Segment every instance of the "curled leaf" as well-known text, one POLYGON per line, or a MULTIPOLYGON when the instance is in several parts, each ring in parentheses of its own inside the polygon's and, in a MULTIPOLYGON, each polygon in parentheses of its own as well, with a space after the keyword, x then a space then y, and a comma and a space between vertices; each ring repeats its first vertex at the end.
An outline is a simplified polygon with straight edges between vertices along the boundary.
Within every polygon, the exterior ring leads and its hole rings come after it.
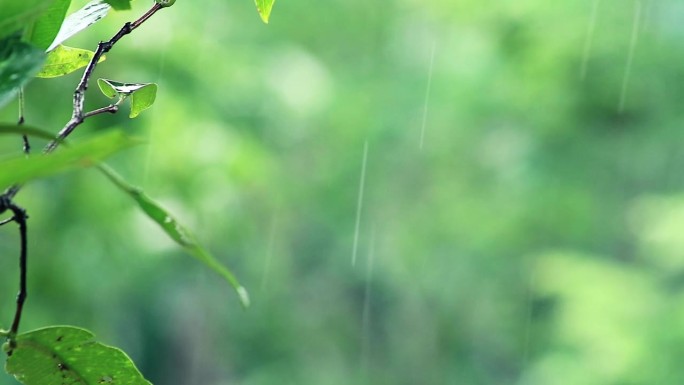
POLYGON ((135 118, 143 111, 149 108, 155 102, 157 90, 157 85, 153 83, 124 83, 106 79, 98 79, 98 85, 103 94, 110 98, 118 98, 123 99, 130 96, 131 104, 130 118, 135 118))

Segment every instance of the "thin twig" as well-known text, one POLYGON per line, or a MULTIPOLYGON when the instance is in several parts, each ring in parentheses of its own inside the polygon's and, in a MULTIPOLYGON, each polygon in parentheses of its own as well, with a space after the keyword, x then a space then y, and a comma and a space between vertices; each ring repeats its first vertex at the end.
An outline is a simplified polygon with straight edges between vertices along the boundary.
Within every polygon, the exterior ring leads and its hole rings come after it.
POLYGON ((100 42, 92 58, 87 66, 79 83, 74 93, 72 117, 58 134, 55 140, 52 141, 45 147, 44 152, 49 153, 58 147, 59 143, 67 137, 77 127, 82 124, 86 117, 84 111, 85 93, 88 87, 88 83, 98 62, 103 55, 111 50, 114 45, 123 37, 131 32, 141 25, 155 13, 163 7, 155 2, 152 8, 135 21, 127 23, 107 42, 100 42))
POLYGON ((14 319, 11 327, 9 333, 10 340, 13 340, 19 329, 20 322, 24 304, 27 297, 27 229, 26 220, 28 218, 24 209, 11 202, 6 202, 7 207, 13 214, 13 220, 19 225, 20 239, 20 253, 19 266, 20 270, 19 285, 19 290, 16 301, 16 309, 14 319))
MULTIPOLYGON (((47 144, 43 152, 47 154, 55 150, 64 140, 68 136, 87 118, 102 113, 95 110, 88 113, 84 113, 85 93, 88 87, 88 83, 96 66, 104 54, 110 51, 115 44, 124 36, 130 33, 141 25, 157 12, 165 6, 155 3, 148 11, 135 21, 126 23, 108 42, 100 42, 97 49, 88 65, 87 65, 82 77, 74 93, 72 117, 60 131, 54 140, 47 144)), ((22 186, 17 184, 9 187, 1 196, 11 201, 20 190, 22 186)))
POLYGON ((115 104, 104 107, 88 112, 84 114, 84 119, 93 116, 100 114, 107 113, 116 113, 118 110, 118 105, 115 104))
MULTIPOLYGON (((19 87, 19 98, 18 96, 19 103, 19 114, 18 125, 23 125, 25 122, 25 105, 24 92, 23 87, 19 87)), ((23 143, 23 151, 25 154, 29 154, 31 148, 28 137, 26 134, 22 135, 23 143)))
MULTIPOLYGON (((115 113, 118 109, 119 103, 84 113, 85 93, 88 87, 88 83, 98 62, 103 55, 111 50, 114 45, 124 36, 130 33, 146 21, 164 6, 156 3, 136 21, 127 23, 108 41, 99 43, 97 49, 87 67, 74 93, 72 117, 58 134, 44 149, 44 153, 48 154, 55 150, 73 130, 89 117, 108 112, 115 113)), ((19 266, 20 270, 19 285, 19 290, 16 301, 16 309, 13 321, 9 332, 3 333, 9 338, 10 346, 10 352, 16 346, 15 338, 18 332, 24 305, 27 297, 27 229, 26 221, 28 217, 24 209, 16 205, 12 200, 21 189, 22 185, 16 184, 8 188, 0 197, 0 214, 9 210, 14 214, 11 218, 0 221, 0 226, 14 221, 19 225, 20 241, 20 253, 19 266)), ((19 125, 24 123, 24 105, 23 90, 20 90, 19 99, 20 108, 19 125)), ((28 154, 30 150, 28 139, 24 134, 23 139, 23 151, 28 154)))

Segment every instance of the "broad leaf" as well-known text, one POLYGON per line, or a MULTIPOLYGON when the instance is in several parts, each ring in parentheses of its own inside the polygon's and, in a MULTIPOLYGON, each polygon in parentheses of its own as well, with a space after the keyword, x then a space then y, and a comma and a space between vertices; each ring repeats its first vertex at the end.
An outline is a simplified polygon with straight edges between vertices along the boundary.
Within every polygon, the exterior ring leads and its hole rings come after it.
POLYGON ((93 0, 77 11, 66 17, 57 35, 52 43, 47 50, 50 51, 65 41, 79 32, 100 20, 106 16, 110 8, 110 5, 100 0, 93 0))
POLYGON ((20 34, 14 34, 6 37, 0 40, 0 108, 12 99, 17 92, 19 88, 26 84, 39 70, 45 58, 45 54, 42 50, 20 41, 20 34))
POLYGON ((98 79, 98 85, 103 94, 110 98, 118 98, 122 99, 130 96, 131 100, 131 109, 129 117, 134 119, 143 111, 151 106, 155 101, 157 89, 157 85, 153 83, 123 83, 106 79, 98 79))
POLYGON ((226 279, 236 291, 243 306, 248 307, 250 302, 248 294, 246 290, 238 281, 232 272, 221 263, 198 243, 195 236, 175 219, 172 214, 165 209, 159 204, 150 198, 140 189, 128 183, 112 169, 105 165, 97 166, 101 172, 120 189, 133 198, 147 216, 160 226, 165 233, 188 252, 192 256, 199 260, 226 279))
POLYGON ((0 185, 0 189, 16 184, 20 184, 35 179, 52 175, 75 168, 91 166, 98 163, 107 157, 123 149, 140 143, 140 140, 131 138, 118 131, 112 131, 61 149, 48 155, 41 154, 28 157, 24 155, 0 161, 0 185))
POLYGON ((40 138, 48 140, 52 140, 55 136, 49 132, 43 130, 28 126, 24 125, 16 125, 6 124, 0 123, 0 135, 6 134, 23 135, 40 138))
POLYGON ((72 0, 54 0, 50 6, 41 16, 31 23, 24 33, 24 39, 39 48, 44 50, 48 48, 56 37, 65 18, 66 14, 72 0))
POLYGON ((51 4, 53 0, 0 0, 0 38, 4 37, 24 28, 46 11, 47 7, 51 4))
POLYGON ((126 10, 131 9, 131 0, 103 0, 107 3, 111 5, 113 9, 118 10, 126 10))
MULTIPOLYGON (((84 67, 91 61, 94 55, 94 52, 87 50, 59 45, 58 47, 48 53, 46 60, 41 70, 36 76, 40 78, 51 78, 65 75, 84 67)), ((100 61, 104 61, 104 55, 100 60, 100 61)))
POLYGON ((276 0, 255 0, 257 10, 260 16, 264 23, 268 23, 273 5, 275 1, 276 0))
POLYGON ((25 385, 50 385, 69 384, 92 385, 115 384, 128 385, 151 385, 142 375, 128 356, 119 349, 96 342, 92 333, 84 329, 68 326, 54 326, 23 333, 16 337, 16 346, 9 352, 5 367, 7 372, 15 376, 18 381, 25 385))

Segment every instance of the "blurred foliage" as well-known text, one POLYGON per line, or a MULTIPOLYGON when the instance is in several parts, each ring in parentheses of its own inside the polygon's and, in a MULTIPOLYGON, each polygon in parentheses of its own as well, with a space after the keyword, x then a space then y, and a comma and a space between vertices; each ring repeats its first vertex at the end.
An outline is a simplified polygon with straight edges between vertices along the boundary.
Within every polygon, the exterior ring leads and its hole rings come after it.
MULTIPOLYGON (((253 307, 244 312, 218 276, 191 261, 103 177, 88 169, 30 184, 16 199, 30 213, 30 278, 24 330, 55 323, 78 324, 96 332, 102 341, 124 348, 152 383, 207 384, 578 384, 657 384, 682 382, 684 371, 678 361, 684 345, 684 311, 677 306, 683 294, 684 153, 681 149, 684 88, 682 5, 677 2, 594 0, 568 2, 506 1, 395 0, 379 4, 358 0, 332 0, 315 9, 305 0, 279 1, 269 25, 264 27, 250 2, 209 0, 203 2, 179 1, 120 42, 94 76, 159 84, 156 104, 137 120, 129 121, 126 111, 89 120, 74 137, 116 128, 149 138, 149 143, 114 157, 114 167, 178 214, 230 266, 252 294, 253 307), (357 265, 351 266, 363 148, 369 146, 357 265)), ((32 82, 27 89, 27 124, 56 131, 69 118, 72 93, 79 75, 32 82)), ((0 229, 0 320, 12 320, 18 250, 16 228, 0 229)), ((91 49, 150 5, 140 0, 69 41, 69 46, 91 49)), ((18 155, 21 141, 5 136, 0 141, 2 155, 18 155)), ((91 85, 87 110, 109 104, 91 85)), ((16 103, 0 110, 1 122, 16 121, 16 103)))

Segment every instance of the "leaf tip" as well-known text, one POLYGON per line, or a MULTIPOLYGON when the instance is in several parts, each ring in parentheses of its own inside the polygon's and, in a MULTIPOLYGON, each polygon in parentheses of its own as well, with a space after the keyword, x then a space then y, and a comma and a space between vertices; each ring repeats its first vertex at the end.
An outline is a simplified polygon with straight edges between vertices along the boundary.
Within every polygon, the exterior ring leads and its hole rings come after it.
POLYGON ((249 294, 245 287, 239 285, 236 289, 237 292, 241 303, 243 307, 245 309, 249 307, 251 303, 250 299, 249 294))

